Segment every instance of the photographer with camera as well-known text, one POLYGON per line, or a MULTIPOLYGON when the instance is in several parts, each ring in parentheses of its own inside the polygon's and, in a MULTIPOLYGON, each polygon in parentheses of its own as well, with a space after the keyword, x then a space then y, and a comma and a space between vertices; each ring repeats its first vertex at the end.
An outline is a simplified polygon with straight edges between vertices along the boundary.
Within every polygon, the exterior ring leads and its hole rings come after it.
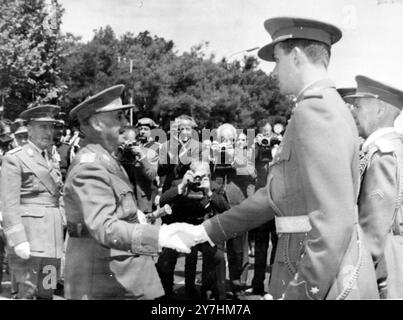
MULTIPOLYGON (((225 123, 217 128, 217 140, 212 143, 214 158, 212 166, 213 170, 212 179, 218 186, 218 192, 226 198, 231 207, 241 203, 245 198, 254 193, 254 187, 256 175, 255 169, 252 163, 245 153, 244 145, 236 146, 237 130, 230 123, 225 123)), ((247 233, 243 233, 226 242, 229 276, 231 283, 231 291, 234 299, 240 298, 243 294, 243 288, 246 284, 249 262, 247 233)))
MULTIPOLYGON (((278 238, 276 231, 274 220, 272 220, 250 231, 249 233, 254 242, 255 251, 254 272, 254 276, 252 282, 252 288, 248 290, 249 293, 264 296, 265 292, 264 287, 264 283, 267 264, 267 258, 270 240, 272 245, 270 257, 270 264, 269 269, 271 270, 272 263, 273 265, 278 238)), ((269 172, 269 165, 273 158, 274 157, 273 150, 280 142, 279 136, 272 131, 272 125, 268 122, 264 122, 259 125, 259 132, 256 137, 255 142, 256 153, 255 166, 257 171, 256 190, 257 190, 265 186, 269 172)))
POLYGON ((157 145, 151 138, 151 128, 155 128, 156 124, 151 119, 145 118, 138 121, 137 126, 141 134, 136 136, 136 128, 131 126, 124 127, 124 131, 121 137, 121 144, 118 149, 118 159, 126 171, 133 186, 138 208, 145 214, 150 214, 153 210, 153 200, 155 196, 157 187, 155 182, 157 177, 158 159, 158 154, 154 149, 158 149, 157 145), (150 130, 143 129, 145 127, 149 128, 150 130))
MULTIPOLYGON (((178 222, 185 222, 196 225, 200 224, 206 219, 224 211, 230 207, 222 194, 216 192, 210 181, 210 170, 208 162, 204 162, 195 160, 191 163, 190 168, 183 177, 180 183, 172 187, 162 194, 160 201, 161 205, 169 204, 172 208, 172 215, 165 218, 165 221, 178 222)), ((203 258, 202 267, 202 281, 201 296, 205 299, 212 299, 221 300, 225 298, 225 274, 217 269, 221 266, 225 266, 223 250, 223 246, 216 246, 212 247, 209 243, 203 243, 193 247, 191 253, 187 254, 185 258, 185 287, 186 293, 189 298, 198 298, 199 295, 195 286, 197 259, 198 250, 202 253, 203 258)), ((157 264, 163 286, 165 290, 167 299, 171 297, 173 288, 174 272, 178 256, 178 252, 168 248, 164 248, 161 254, 157 264)))

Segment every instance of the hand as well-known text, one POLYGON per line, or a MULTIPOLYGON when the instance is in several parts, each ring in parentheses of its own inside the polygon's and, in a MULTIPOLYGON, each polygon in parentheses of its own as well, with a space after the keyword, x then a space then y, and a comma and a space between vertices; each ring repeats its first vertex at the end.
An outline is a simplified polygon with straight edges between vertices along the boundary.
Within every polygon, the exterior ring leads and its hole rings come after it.
POLYGON ((131 149, 132 153, 136 155, 139 159, 141 159, 145 157, 145 155, 143 149, 139 146, 135 145, 131 147, 131 149))
POLYGON ((188 186, 189 182, 193 182, 193 172, 190 170, 188 170, 183 177, 182 182, 178 185, 179 191, 180 189, 180 194, 183 194, 187 186, 188 186))
POLYGON ((29 242, 26 241, 15 246, 14 249, 16 255, 25 260, 29 259, 30 255, 30 246, 29 242))
POLYGON ((159 236, 159 246, 173 249, 179 252, 186 253, 191 253, 191 247, 197 244, 196 238, 192 231, 194 226, 189 224, 183 223, 174 223, 169 225, 162 225, 160 229, 159 236))
POLYGON ((263 134, 260 133, 256 135, 255 139, 255 143, 259 144, 260 145, 263 138, 263 134))
POLYGON ((211 196, 212 193, 210 185, 210 179, 208 177, 204 177, 201 182, 200 184, 200 188, 205 195, 210 196, 211 196))

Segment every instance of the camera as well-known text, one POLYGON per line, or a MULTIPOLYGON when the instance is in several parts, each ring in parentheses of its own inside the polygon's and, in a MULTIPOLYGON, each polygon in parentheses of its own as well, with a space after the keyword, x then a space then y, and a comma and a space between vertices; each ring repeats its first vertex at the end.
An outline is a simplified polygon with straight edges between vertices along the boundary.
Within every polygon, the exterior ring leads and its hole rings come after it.
POLYGON ((193 191, 199 191, 200 189, 202 178, 201 176, 196 176, 193 178, 193 182, 189 182, 189 189, 193 191))
POLYGON ((214 160, 215 170, 227 170, 232 169, 232 165, 231 164, 233 161, 233 155, 229 154, 226 146, 222 146, 218 148, 220 149, 214 148, 211 152, 213 156, 212 157, 214 160))

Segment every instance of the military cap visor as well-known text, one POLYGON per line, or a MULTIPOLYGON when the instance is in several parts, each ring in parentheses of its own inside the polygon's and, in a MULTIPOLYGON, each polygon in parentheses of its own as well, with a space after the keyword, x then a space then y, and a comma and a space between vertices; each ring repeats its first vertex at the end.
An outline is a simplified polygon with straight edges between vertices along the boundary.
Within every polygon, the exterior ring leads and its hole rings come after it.
POLYGON ((51 122, 53 123, 57 121, 55 118, 59 112, 61 108, 59 106, 53 105, 41 105, 35 107, 29 108, 21 113, 18 118, 21 118, 26 121, 45 122, 51 122))
POLYGON ((355 94, 347 95, 344 99, 349 103, 353 103, 354 99, 361 98, 373 98, 381 100, 401 110, 402 110, 403 106, 403 93, 402 91, 391 86, 372 79, 364 76, 360 75, 356 77, 357 86, 357 90, 355 94))
POLYGON ((100 92, 95 95, 90 97, 78 105, 70 111, 70 117, 73 118, 77 117, 79 121, 82 121, 89 118, 94 114, 99 113, 115 111, 135 107, 131 104, 127 105, 123 105, 120 97, 124 89, 124 85, 116 85, 100 92))
POLYGON ((28 131, 27 127, 23 126, 20 126, 14 133, 14 135, 25 134, 29 133, 28 132, 28 131))
POLYGON ((260 58, 267 61, 274 61, 274 48, 276 44, 291 39, 300 39, 311 40, 321 42, 329 46, 339 41, 342 36, 342 33, 340 29, 333 25, 319 21, 301 18, 281 17, 266 20, 264 24, 265 28, 271 36, 273 41, 269 44, 261 48, 258 52, 259 59, 260 58))

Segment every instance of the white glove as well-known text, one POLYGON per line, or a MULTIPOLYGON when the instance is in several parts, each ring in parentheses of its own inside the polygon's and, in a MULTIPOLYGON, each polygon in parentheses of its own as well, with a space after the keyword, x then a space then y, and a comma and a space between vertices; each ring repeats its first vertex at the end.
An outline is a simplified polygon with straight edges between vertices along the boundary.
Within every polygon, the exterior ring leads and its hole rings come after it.
POLYGON ((194 236, 191 231, 191 227, 194 226, 184 223, 175 223, 168 225, 162 225, 159 232, 159 248, 165 247, 173 249, 179 252, 186 253, 190 253, 191 249, 190 248, 196 244, 196 240, 194 236))
POLYGON ((24 242, 19 244, 14 247, 14 250, 17 256, 18 256, 21 258, 26 260, 29 259, 30 255, 30 246, 29 242, 24 242))

